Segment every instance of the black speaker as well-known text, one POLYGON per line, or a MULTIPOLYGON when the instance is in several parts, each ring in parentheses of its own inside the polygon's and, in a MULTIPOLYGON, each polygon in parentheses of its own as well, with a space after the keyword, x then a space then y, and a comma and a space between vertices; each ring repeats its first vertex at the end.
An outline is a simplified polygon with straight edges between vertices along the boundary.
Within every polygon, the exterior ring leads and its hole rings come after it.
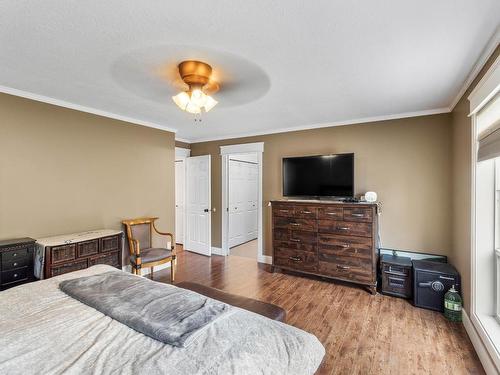
POLYGON ((413 260, 413 287, 414 285, 413 301, 415 306, 443 312, 444 308, 444 295, 454 284, 456 289, 460 291, 460 276, 456 269, 450 264, 431 261, 417 260, 413 260))

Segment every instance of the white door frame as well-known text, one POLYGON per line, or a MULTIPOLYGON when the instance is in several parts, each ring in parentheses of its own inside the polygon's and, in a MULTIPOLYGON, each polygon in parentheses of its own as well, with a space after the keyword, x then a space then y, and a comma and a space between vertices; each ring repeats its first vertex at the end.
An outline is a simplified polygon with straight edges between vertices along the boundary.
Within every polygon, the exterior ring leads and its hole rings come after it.
POLYGON ((255 143, 251 143, 222 146, 220 148, 220 154, 222 157, 222 244, 221 255, 229 255, 229 243, 228 239, 229 225, 228 199, 229 197, 229 180, 228 176, 229 168, 229 155, 240 154, 256 153, 258 162, 258 198, 257 202, 258 206, 258 226, 257 249, 257 261, 263 263, 271 263, 271 257, 264 255, 263 250, 263 162, 264 142, 259 142, 255 143))

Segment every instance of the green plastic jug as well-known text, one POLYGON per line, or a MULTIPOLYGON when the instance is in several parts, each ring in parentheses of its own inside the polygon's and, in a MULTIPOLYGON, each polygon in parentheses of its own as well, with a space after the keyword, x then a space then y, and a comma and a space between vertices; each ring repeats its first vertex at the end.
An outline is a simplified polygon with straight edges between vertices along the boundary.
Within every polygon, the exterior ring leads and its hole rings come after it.
POLYGON ((444 297, 444 314, 447 319, 454 322, 462 322, 462 300, 457 290, 456 291, 453 284, 444 297))

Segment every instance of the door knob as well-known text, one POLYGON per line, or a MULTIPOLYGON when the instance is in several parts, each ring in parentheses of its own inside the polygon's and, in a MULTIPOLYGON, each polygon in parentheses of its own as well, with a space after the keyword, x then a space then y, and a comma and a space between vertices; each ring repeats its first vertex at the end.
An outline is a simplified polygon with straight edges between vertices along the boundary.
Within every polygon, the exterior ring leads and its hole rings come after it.
POLYGON ((205 211, 204 212, 208 213, 209 211, 209 209, 207 208, 203 210, 205 211))

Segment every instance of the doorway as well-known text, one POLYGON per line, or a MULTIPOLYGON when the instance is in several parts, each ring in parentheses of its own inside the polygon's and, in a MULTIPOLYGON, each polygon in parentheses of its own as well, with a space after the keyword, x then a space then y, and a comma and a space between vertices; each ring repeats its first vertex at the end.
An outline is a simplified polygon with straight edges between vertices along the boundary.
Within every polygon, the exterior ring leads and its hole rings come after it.
POLYGON ((256 152, 248 154, 239 154, 229 155, 228 178, 228 245, 230 254, 250 258, 257 259, 258 215, 257 209, 258 193, 258 160, 256 152))
POLYGON ((222 166, 222 245, 221 254, 226 255, 234 255, 252 258, 259 262, 268 262, 268 258, 263 255, 263 246, 262 215, 263 211, 262 196, 262 166, 263 142, 226 146, 221 146, 222 166))

